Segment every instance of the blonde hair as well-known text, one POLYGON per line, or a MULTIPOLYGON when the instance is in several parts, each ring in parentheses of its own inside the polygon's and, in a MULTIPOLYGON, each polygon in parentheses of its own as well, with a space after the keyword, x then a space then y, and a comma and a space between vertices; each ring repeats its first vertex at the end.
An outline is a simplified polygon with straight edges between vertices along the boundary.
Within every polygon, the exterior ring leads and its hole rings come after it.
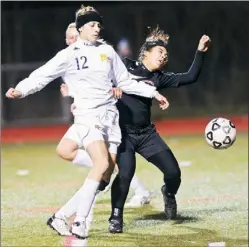
POLYGON ((91 6, 87 6, 81 5, 80 10, 79 8, 76 12, 76 19, 80 16, 87 14, 85 13, 92 11, 90 12, 95 12, 99 13, 98 12, 95 8, 91 6))
POLYGON ((76 23, 74 22, 72 23, 70 23, 67 28, 67 30, 72 28, 76 28, 76 23))
POLYGON ((68 35, 72 34, 76 36, 80 35, 79 34, 79 33, 76 27, 76 23, 74 22, 72 23, 70 23, 67 28, 66 31, 66 37, 68 33, 68 35))
POLYGON ((148 42, 152 42, 161 41, 165 43, 166 44, 168 44, 169 36, 164 30, 160 29, 160 28, 157 24, 157 27, 153 29, 152 29, 149 27, 150 32, 149 33, 147 36, 145 41, 148 42))
MULTIPOLYGON (((153 29, 152 30, 149 26, 148 29, 150 30, 149 33, 146 38, 145 42, 141 48, 139 53, 138 60, 141 62, 143 60, 145 51, 147 51, 151 49, 153 47, 149 47, 148 48, 147 43, 152 42, 156 42, 160 41, 163 42, 164 45, 167 45, 169 40, 169 35, 157 25, 157 27, 153 29)), ((166 61, 167 63, 167 58, 166 61)))

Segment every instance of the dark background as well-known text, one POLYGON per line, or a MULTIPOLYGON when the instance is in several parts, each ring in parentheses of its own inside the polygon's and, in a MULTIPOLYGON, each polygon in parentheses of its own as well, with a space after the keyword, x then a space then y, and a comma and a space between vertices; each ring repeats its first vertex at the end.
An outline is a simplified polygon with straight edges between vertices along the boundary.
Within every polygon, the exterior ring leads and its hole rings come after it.
MULTIPOLYGON (((203 70, 197 84, 177 89, 164 90, 163 94, 169 99, 170 107, 167 113, 159 111, 157 105, 154 106, 153 119, 181 116, 194 116, 232 114, 247 114, 248 110, 247 98, 249 79, 248 53, 249 35, 249 2, 178 2, 82 2, 85 5, 94 6, 104 18, 105 28, 102 34, 105 39, 116 48, 117 43, 124 37, 130 41, 133 53, 132 58, 136 59, 139 49, 143 43, 149 26, 154 27, 158 24, 170 35, 169 49, 169 62, 165 70, 175 72, 183 72, 187 71, 191 63, 200 38, 204 34, 209 35, 212 41, 212 45, 207 53, 203 70)), ((59 90, 60 78, 40 92, 21 100, 15 101, 7 100, 4 95, 9 86, 15 86, 19 81, 27 76, 36 68, 54 56, 57 52, 65 47, 65 30, 69 23, 74 22, 75 12, 80 7, 81 2, 1 2, 2 12, 2 33, 1 38, 2 50, 2 122, 4 126, 19 125, 51 124, 55 123, 68 122, 70 118, 69 107, 69 101, 61 98, 59 90)))

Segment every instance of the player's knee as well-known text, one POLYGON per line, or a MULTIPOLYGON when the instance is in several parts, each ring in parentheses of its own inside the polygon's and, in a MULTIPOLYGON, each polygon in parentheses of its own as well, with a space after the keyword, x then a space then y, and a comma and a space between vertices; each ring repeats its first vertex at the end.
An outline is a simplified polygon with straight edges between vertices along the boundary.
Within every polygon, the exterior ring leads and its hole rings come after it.
POLYGON ((135 173, 135 169, 136 169, 135 165, 132 164, 132 162, 130 163, 125 163, 127 164, 121 163, 117 163, 118 172, 119 176, 123 178, 123 179, 127 179, 131 181, 135 173))
POLYGON ((174 166, 176 167, 170 169, 167 173, 167 178, 176 179, 180 179, 181 177, 181 171, 178 166, 174 166))
POLYGON ((134 171, 132 170, 128 171, 130 170, 126 169, 128 170, 120 169, 118 174, 120 178, 120 180, 122 180, 126 182, 126 181, 131 182, 132 179, 134 175, 135 171, 134 169, 134 171))
POLYGON ((61 145, 58 145, 56 149, 56 152, 58 156, 66 160, 72 161, 71 160, 73 159, 72 154, 72 150, 69 149, 61 145))
POLYGON ((65 138, 61 140, 56 149, 56 153, 62 158, 66 160, 71 161, 74 159, 78 149, 78 144, 76 142, 66 138, 65 138))

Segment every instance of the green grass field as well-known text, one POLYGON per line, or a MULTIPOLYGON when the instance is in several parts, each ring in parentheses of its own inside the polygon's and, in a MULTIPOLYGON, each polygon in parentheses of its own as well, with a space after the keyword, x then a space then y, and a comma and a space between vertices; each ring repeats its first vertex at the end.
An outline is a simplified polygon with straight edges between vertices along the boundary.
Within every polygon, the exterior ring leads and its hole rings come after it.
MULTIPOLYGON (((148 188, 153 192, 153 197, 150 205, 134 209, 126 209, 124 218, 125 222, 124 234, 113 235, 108 232, 108 219, 110 212, 110 193, 100 194, 94 213, 94 220, 87 246, 207 246, 211 242, 225 242, 227 246, 248 246, 248 134, 239 134, 233 147, 226 150, 220 151, 214 150, 206 144, 204 138, 199 136, 170 137, 166 139, 179 161, 192 161, 192 166, 182 167, 182 184, 177 196, 178 204, 178 218, 172 222, 164 220, 162 197, 160 193, 160 188, 162 184, 162 175, 157 169, 138 156, 137 174, 148 188)), ((88 170, 71 164, 58 158, 55 153, 56 143, 49 143, 45 144, 23 144, 2 146, 1 217, 1 228, 2 246, 63 246, 64 238, 58 235, 45 225, 47 218, 70 197, 82 184, 88 170), (30 174, 21 176, 17 174, 17 170, 28 170, 30 174)))

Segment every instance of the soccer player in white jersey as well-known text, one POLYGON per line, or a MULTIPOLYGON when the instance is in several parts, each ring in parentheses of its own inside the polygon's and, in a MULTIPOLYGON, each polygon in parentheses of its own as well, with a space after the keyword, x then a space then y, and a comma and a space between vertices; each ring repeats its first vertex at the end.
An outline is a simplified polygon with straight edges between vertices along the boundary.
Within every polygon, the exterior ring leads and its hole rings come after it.
POLYGON ((31 73, 29 77, 19 82, 15 88, 10 88, 6 93, 6 97, 11 98, 23 98, 40 90, 53 80, 59 77, 66 81, 70 91, 74 96, 74 103, 77 107, 74 111, 74 122, 77 129, 78 139, 74 141, 71 140, 71 155, 73 160, 77 154, 78 147, 84 147, 93 161, 93 167, 85 180, 83 185, 75 194, 57 213, 61 215, 65 214, 65 210, 70 211, 72 206, 77 205, 76 216, 71 227, 71 233, 78 238, 85 238, 89 235, 86 226, 86 220, 93 203, 98 190, 102 190, 99 186, 109 182, 112 173, 116 162, 116 154, 117 148, 121 141, 121 133, 119 125, 119 115, 115 104, 117 100, 114 98, 112 92, 113 82, 127 94, 134 94, 150 98, 154 98, 160 102, 161 109, 166 109, 169 105, 165 97, 158 93, 155 88, 143 82, 138 82, 130 78, 128 71, 117 54, 111 46, 97 41, 99 37, 101 29, 102 19, 99 13, 92 7, 83 7, 77 12, 76 27, 80 34, 78 40, 73 44, 57 53, 53 58, 44 65, 31 73), (107 151, 112 149, 112 155, 107 151), (111 139, 109 134, 116 137, 111 139), (80 143, 76 142, 80 139, 80 143))
MULTIPOLYGON (((135 174, 131 182, 131 187, 134 191, 134 193, 130 200, 126 205, 128 207, 137 207, 141 206, 150 202, 150 193, 144 186, 139 179, 136 174, 135 174)), ((91 167, 93 166, 92 162, 89 158, 88 154, 83 150, 79 150, 77 155, 77 159, 71 160, 74 164, 82 166, 91 167)), ((70 23, 67 28, 66 31, 66 38, 65 40, 67 45, 70 45, 74 43, 77 39, 79 34, 76 28, 76 24, 74 23, 70 23)), ((70 127, 70 133, 65 135, 62 139, 62 140, 59 144, 57 149, 58 155, 64 158, 64 153, 65 149, 64 144, 67 145, 67 143, 63 141, 65 140, 63 139, 71 138, 72 133, 75 128, 74 125, 71 129, 70 127)), ((67 84, 62 84, 61 87, 61 92, 64 97, 68 96, 68 89, 66 85, 67 84)), ((122 91, 117 88, 114 88, 114 93, 117 98, 121 97, 122 91)))

